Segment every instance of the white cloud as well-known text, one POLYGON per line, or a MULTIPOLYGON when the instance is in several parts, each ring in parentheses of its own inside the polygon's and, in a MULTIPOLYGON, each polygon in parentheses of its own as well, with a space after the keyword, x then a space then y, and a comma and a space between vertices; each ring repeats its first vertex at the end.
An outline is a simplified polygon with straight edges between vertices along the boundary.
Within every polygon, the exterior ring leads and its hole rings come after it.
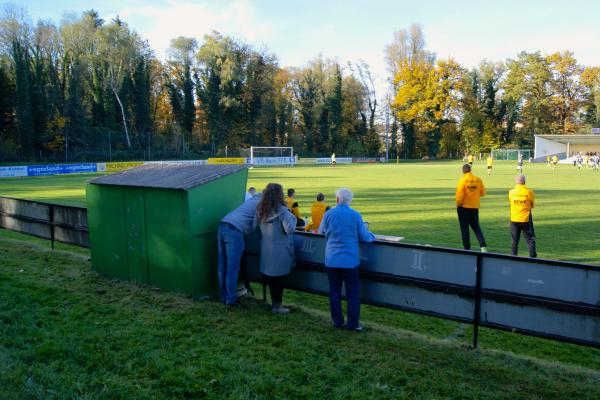
POLYGON ((492 61, 504 61, 508 58, 515 58, 519 52, 524 50, 530 52, 539 51, 543 54, 548 54, 569 49, 573 51, 578 62, 583 65, 600 65, 600 52, 598 52, 598 43, 600 43, 600 31, 591 31, 585 28, 579 29, 575 28, 567 32, 561 31, 541 31, 524 33, 520 31, 515 32, 505 31, 500 34, 487 36, 474 34, 470 35, 458 30, 452 30, 445 26, 437 28, 426 29, 428 48, 437 53, 438 58, 452 58, 470 68, 477 65, 484 59, 492 61))
POLYGON ((148 40, 159 57, 164 58, 172 38, 180 36, 194 37, 200 41, 204 35, 215 30, 228 35, 252 42, 262 41, 272 35, 274 30, 273 26, 263 21, 259 21, 250 2, 246 0, 237 0, 219 3, 221 7, 215 6, 215 3, 200 3, 189 0, 168 0, 164 3, 159 5, 143 5, 139 7, 122 9, 118 14, 144 37, 148 40))

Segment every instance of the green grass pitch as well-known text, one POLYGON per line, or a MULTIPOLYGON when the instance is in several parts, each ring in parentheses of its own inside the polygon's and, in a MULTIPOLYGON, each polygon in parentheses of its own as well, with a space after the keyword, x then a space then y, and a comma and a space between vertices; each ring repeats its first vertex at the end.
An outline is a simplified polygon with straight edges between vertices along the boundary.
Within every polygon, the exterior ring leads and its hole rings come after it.
MULTIPOLYGON (((469 348, 473 328, 467 324, 363 305, 361 319, 368 329, 360 335, 330 328, 327 298, 286 290, 283 301, 294 309, 290 316, 273 316, 261 301, 244 297, 242 309, 227 311, 216 301, 195 302, 185 297, 106 279, 91 271, 88 250, 59 245, 58 251, 50 252, 48 242, 0 230, 0 399, 55 399, 70 398, 103 399, 201 398, 214 399, 322 399, 419 399, 442 398, 481 399, 600 399, 600 350, 482 328, 477 351, 469 348)), ((353 206, 362 212, 374 232, 405 236, 408 242, 460 247, 460 238, 453 197, 456 182, 460 175, 460 161, 379 165, 298 166, 293 168, 252 168, 248 185, 261 188, 270 181, 296 188, 302 212, 307 215, 315 194, 321 190, 333 204, 335 189, 348 186, 356 192, 353 206)), ((599 222, 600 214, 600 174, 563 165, 554 173, 544 165, 524 165, 529 186, 536 191, 538 207, 534 211, 540 256, 600 264, 599 222)), ((481 221, 491 251, 508 252, 509 246, 507 191, 514 185, 515 163, 497 162, 492 177, 487 177, 484 164, 476 162, 474 172, 483 178, 489 193, 482 201, 481 221)), ((85 206, 84 184, 95 175, 0 179, 0 195, 85 206)))
MULTIPOLYGON (((406 163, 382 165, 303 166, 276 168, 254 168, 250 172, 248 185, 261 189, 269 182, 279 182, 286 188, 295 187, 303 215, 308 216, 317 192, 323 192, 328 202, 335 203, 335 190, 340 187, 350 187, 356 195, 352 206, 360 211, 375 233, 404 236, 407 242, 462 248, 454 201, 455 184, 461 175, 461 162, 406 163)), ((580 171, 569 165, 560 165, 555 172, 544 164, 526 164, 524 168, 528 186, 535 191, 537 203, 533 213, 537 239, 539 257, 579 262, 600 264, 600 174, 587 168, 580 171)), ((485 161, 479 161, 474 164, 474 173, 483 179, 488 193, 481 202, 480 220, 490 252, 509 253, 511 240, 508 225, 509 206, 507 193, 514 185, 516 162, 496 162, 491 176, 487 176, 485 161)), ((0 180, 0 195, 85 206, 84 184, 95 175, 71 175, 47 177, 13 178, 0 180)), ((527 255, 526 246, 522 239, 520 254, 527 255)), ((476 239, 472 234, 472 246, 476 248, 476 239)))

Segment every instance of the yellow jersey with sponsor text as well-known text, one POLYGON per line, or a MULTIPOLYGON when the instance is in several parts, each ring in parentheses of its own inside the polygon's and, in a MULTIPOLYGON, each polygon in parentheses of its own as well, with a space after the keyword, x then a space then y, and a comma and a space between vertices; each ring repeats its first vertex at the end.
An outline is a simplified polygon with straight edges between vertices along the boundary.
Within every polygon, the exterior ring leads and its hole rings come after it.
POLYGON ((464 208, 479 208, 480 204, 480 197, 485 196, 485 188, 481 179, 469 172, 463 174, 463 176, 459 181, 456 190, 456 203, 457 207, 461 206, 464 208))
POLYGON ((509 191, 510 211, 510 222, 528 222, 531 210, 534 206, 535 199, 533 191, 529 189, 523 184, 517 184, 514 189, 509 191))

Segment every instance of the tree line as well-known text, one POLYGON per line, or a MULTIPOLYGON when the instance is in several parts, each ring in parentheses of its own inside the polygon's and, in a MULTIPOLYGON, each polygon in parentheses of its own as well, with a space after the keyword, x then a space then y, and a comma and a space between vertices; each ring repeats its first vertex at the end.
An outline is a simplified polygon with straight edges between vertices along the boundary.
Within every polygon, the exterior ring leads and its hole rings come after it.
POLYGON ((579 64, 570 50, 543 55, 539 52, 521 52, 514 58, 501 63, 484 60, 476 67, 469 70, 453 60, 437 60, 435 54, 426 50, 422 27, 413 24, 410 28, 395 32, 393 41, 386 48, 386 58, 391 78, 390 86, 394 96, 391 107, 394 111, 393 138, 397 129, 402 131, 403 145, 400 149, 404 157, 444 157, 465 152, 488 152, 496 148, 532 148, 535 134, 578 134, 590 133, 592 127, 600 127, 600 67, 584 67, 579 64))
POLYGON ((156 56, 148 42, 118 17, 106 22, 94 9, 65 19, 58 25, 48 21, 31 22, 23 9, 8 4, 0 16, 0 161, 51 160, 55 161, 189 157, 232 154, 250 146, 293 146, 303 156, 336 154, 356 156, 376 156, 382 154, 386 112, 389 117, 389 146, 391 158, 446 157, 465 151, 487 151, 500 146, 528 146, 536 133, 576 133, 597 125, 600 96, 600 68, 581 68, 570 51, 552 54, 524 53, 503 63, 485 61, 470 71, 452 60, 437 60, 435 54, 426 50, 423 32, 418 24, 397 32, 385 51, 388 68, 389 94, 376 93, 375 78, 366 62, 342 64, 319 56, 302 67, 281 67, 275 54, 214 31, 203 38, 174 37, 163 61, 156 56))
POLYGON ((5 8, 0 23, 0 155, 4 160, 65 159, 106 159, 110 150, 111 157, 156 158, 223 154, 226 147, 232 152, 254 145, 273 146, 292 146, 303 155, 329 154, 334 151, 340 154, 378 155, 380 146, 376 123, 376 106, 373 79, 367 64, 344 65, 318 57, 303 68, 281 68, 274 54, 217 32, 206 35, 200 43, 195 38, 181 37, 173 39, 164 62, 157 58, 146 41, 119 18, 105 22, 94 10, 63 20, 59 26, 43 20, 33 26, 22 9, 11 6, 5 8))

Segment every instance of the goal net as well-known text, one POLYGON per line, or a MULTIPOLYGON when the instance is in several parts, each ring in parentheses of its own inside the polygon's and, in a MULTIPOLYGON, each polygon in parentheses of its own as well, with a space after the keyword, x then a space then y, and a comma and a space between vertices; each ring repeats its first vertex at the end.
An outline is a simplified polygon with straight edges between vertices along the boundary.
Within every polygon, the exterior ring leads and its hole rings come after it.
POLYGON ((493 149, 492 152, 492 158, 496 160, 518 160, 520 153, 523 159, 527 160, 531 157, 533 157, 533 150, 529 149, 493 149))
POLYGON ((248 159, 248 163, 253 166, 280 166, 284 165, 293 166, 296 164, 296 156, 294 153, 293 147, 256 147, 254 146, 249 149, 244 150, 243 152, 248 159))

